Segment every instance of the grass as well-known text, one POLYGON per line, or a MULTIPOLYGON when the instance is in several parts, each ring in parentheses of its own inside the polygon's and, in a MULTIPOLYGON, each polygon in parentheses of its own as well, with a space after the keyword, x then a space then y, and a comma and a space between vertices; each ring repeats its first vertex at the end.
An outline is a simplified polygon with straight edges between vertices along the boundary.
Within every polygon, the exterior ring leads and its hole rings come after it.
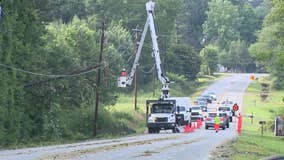
MULTIPOLYGON (((277 114, 280 109, 284 107, 284 103, 281 101, 284 91, 270 90, 268 98, 263 102, 260 97, 261 89, 261 85, 259 81, 253 81, 248 88, 244 97, 244 103, 243 116, 244 114, 243 123, 243 131, 242 133, 233 144, 231 149, 234 153, 231 159, 236 160, 253 160, 262 158, 274 155, 284 154, 284 137, 275 137, 273 133, 272 127, 274 118, 277 114), (261 127, 259 124, 260 119, 266 121, 265 130, 264 135, 261 135, 261 127), (251 120, 246 116, 253 113, 254 117, 254 121, 251 125, 251 120)), ((267 78, 266 81, 270 81, 267 78)))

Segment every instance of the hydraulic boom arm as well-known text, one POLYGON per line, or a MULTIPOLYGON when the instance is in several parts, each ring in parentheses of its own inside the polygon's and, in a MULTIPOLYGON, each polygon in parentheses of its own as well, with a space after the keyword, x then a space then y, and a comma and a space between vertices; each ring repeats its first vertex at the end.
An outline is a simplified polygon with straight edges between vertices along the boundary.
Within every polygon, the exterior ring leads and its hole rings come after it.
POLYGON ((121 87, 125 87, 131 85, 136 71, 138 64, 139 66, 139 61, 141 54, 142 48, 145 38, 148 28, 149 26, 150 30, 153 48, 154 58, 158 76, 159 79, 162 84, 162 98, 168 98, 169 96, 169 90, 170 92, 169 85, 170 81, 169 80, 166 76, 162 66, 160 56, 155 28, 154 21, 154 15, 153 17, 154 11, 155 3, 150 0, 150 1, 146 3, 147 18, 142 35, 140 40, 139 45, 137 52, 131 71, 129 75, 123 74, 122 75, 118 80, 118 86, 121 87))

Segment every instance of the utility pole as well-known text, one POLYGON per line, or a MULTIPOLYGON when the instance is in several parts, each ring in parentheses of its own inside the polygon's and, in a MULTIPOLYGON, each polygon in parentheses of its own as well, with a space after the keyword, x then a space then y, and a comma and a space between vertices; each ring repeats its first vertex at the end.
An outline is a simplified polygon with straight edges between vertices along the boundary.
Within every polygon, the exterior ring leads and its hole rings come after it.
MULTIPOLYGON (((134 101, 134 108, 136 112, 138 108, 137 105, 137 92, 138 86, 137 82, 138 72, 137 73, 138 69, 138 65, 137 68, 135 72, 134 87, 135 96, 134 101)), ((135 32, 135 42, 134 53, 137 54, 138 49, 139 45, 138 38, 138 32, 142 32, 142 30, 137 28, 139 27, 137 25, 135 29, 133 29, 131 30, 135 32)))
MULTIPOLYGON (((98 123, 98 111, 99 105, 100 91, 101 75, 101 70, 99 67, 97 76, 97 80, 96 87, 97 85, 96 94, 96 101, 95 105, 94 122, 94 127, 93 134, 95 137, 97 133, 98 123)), ((99 60, 99 64, 103 63, 102 62, 102 58, 104 43, 104 35, 105 25, 103 21, 101 30, 100 45, 100 49, 99 60)))

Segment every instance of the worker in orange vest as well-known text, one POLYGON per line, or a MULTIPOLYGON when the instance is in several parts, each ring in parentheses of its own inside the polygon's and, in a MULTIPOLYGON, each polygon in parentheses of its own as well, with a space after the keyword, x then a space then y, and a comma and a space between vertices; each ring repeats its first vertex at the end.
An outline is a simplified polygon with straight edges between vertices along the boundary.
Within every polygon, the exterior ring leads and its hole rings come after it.
POLYGON ((238 119, 238 123, 237 126, 238 124, 237 129, 238 134, 241 134, 242 122, 242 117, 240 113, 239 112, 238 119))
POLYGON ((214 119, 214 126, 216 133, 219 131, 220 119, 220 118, 217 114, 214 119))

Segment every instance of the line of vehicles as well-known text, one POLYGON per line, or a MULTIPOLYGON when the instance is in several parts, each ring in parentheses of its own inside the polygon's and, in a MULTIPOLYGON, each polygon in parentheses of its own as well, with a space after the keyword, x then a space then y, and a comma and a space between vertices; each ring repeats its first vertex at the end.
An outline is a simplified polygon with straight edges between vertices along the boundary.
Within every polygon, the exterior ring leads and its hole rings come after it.
POLYGON ((172 130, 174 133, 179 131, 179 127, 187 124, 191 125, 191 122, 195 122, 199 119, 203 121, 207 118, 202 114, 208 111, 207 110, 208 104, 217 101, 217 95, 213 92, 209 92, 197 98, 192 105, 189 97, 172 97, 159 100, 150 100, 146 101, 146 116, 148 131, 150 133, 159 133, 160 130, 172 130))
POLYGON ((158 133, 162 130, 172 130, 173 133, 179 132, 179 127, 187 124, 191 125, 191 122, 195 122, 199 119, 203 121, 205 125, 205 129, 209 129, 210 127, 214 127, 214 120, 215 116, 220 116, 220 127, 224 130, 230 126, 230 121, 231 123, 235 115, 235 111, 233 109, 234 102, 229 100, 222 101, 221 103, 217 103, 217 98, 216 94, 212 92, 208 93, 196 98, 196 99, 192 105, 189 97, 173 97, 167 98, 163 100, 148 100, 146 103, 147 108, 146 113, 146 118, 148 130, 148 133, 158 133), (213 111, 207 111, 207 105, 214 102, 217 106, 217 110, 213 111))
POLYGON ((234 105, 233 101, 226 99, 226 100, 221 102, 218 107, 218 110, 214 112, 209 112, 207 117, 205 119, 205 129, 209 129, 210 127, 214 127, 214 118, 217 116, 221 117, 220 118, 220 128, 222 128, 224 130, 230 126, 230 122, 234 121, 233 120, 233 116, 235 116, 235 111, 233 109, 233 105, 234 105))

